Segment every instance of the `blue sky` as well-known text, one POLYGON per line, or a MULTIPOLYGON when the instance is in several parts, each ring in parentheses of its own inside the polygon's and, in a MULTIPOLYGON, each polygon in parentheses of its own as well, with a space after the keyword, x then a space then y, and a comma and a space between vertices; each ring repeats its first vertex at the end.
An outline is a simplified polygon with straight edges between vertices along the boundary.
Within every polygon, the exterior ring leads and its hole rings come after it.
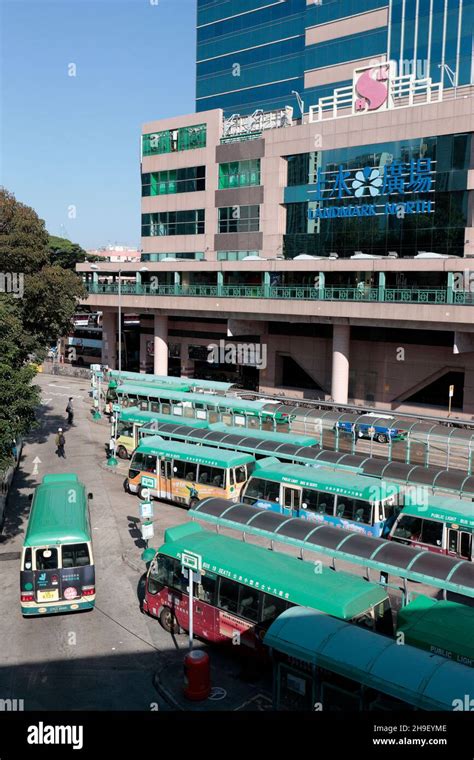
POLYGON ((139 245, 140 217, 139 135, 143 122, 195 111, 195 38, 196 0, 146 0, 0 0, 2 12, 2 84, 1 182, 21 201, 33 207, 44 221, 50 234, 64 235, 88 249, 114 242, 139 245), (76 65, 76 77, 67 75, 70 63, 76 65), (70 206, 76 207, 76 218, 71 217, 70 206))

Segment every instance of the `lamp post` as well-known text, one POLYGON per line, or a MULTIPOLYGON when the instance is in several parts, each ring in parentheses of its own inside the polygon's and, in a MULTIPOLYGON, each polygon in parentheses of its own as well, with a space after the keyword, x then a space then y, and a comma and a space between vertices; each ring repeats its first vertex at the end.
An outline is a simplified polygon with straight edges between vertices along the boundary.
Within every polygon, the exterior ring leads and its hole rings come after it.
MULTIPOLYGON (((118 380, 120 381, 122 366, 122 320, 121 299, 122 267, 120 267, 118 271, 118 380)), ((89 267, 95 271, 101 271, 100 267, 94 263, 89 267)), ((137 271, 142 272, 146 272, 150 270, 144 266, 137 271)))

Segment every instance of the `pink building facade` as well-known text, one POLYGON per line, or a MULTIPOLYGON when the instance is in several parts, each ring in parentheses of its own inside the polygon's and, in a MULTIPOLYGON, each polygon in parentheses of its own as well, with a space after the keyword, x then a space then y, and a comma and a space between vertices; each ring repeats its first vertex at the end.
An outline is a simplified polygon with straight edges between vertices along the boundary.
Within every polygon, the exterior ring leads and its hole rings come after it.
POLYGON ((116 342, 119 268, 122 311, 140 315, 140 370, 239 379, 246 386, 308 398, 321 396, 342 403, 353 402, 387 409, 429 407, 445 411, 449 385, 455 385, 453 404, 458 414, 474 415, 474 91, 470 87, 443 90, 414 82, 396 101, 390 100, 374 113, 339 97, 312 105, 302 122, 294 120, 290 109, 246 119, 225 120, 220 109, 147 123, 142 130, 142 261, 124 266, 110 263, 95 271, 87 263, 79 265, 90 293, 87 303, 104 312, 104 361, 112 366, 116 359, 116 342), (238 361, 209 361, 210 352, 223 345, 260 345, 258 352, 238 361))

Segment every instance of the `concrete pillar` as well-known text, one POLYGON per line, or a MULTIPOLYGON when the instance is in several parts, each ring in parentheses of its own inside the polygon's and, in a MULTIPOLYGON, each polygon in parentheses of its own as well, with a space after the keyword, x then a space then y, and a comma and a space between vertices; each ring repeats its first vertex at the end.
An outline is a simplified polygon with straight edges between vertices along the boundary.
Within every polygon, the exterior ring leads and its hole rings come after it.
POLYGON ((163 375, 168 375, 168 317, 155 312, 154 317, 154 374, 163 375))
POLYGON ((319 272, 317 276, 318 276, 318 299, 323 300, 324 300, 325 286, 325 272, 319 272))
POLYGON ((348 400, 349 372, 350 329, 350 325, 340 325, 334 324, 333 329, 332 377, 331 394, 334 401, 338 403, 346 404, 348 400))
POLYGON ((448 272, 447 275, 447 303, 452 304, 454 300, 453 296, 454 290, 454 272, 448 272))
POLYGON ((378 300, 380 301, 384 301, 385 299, 385 295, 386 279, 385 272, 379 272, 378 277, 378 300))
POLYGON ((115 312, 108 311, 104 311, 102 317, 102 363, 113 369, 117 369, 117 316, 115 312))

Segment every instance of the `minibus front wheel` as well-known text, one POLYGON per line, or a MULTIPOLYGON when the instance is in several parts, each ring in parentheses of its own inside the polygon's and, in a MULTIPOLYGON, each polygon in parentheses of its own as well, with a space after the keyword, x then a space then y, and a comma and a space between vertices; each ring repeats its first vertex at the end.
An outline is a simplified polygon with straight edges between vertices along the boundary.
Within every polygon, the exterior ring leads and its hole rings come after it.
POLYGON ((127 450, 124 446, 120 445, 117 449, 117 456, 121 459, 128 459, 129 457, 127 450))
POLYGON ((164 607, 161 612, 159 618, 160 622, 162 626, 168 633, 172 634, 176 634, 180 632, 180 627, 177 620, 175 615, 169 607, 164 607))

